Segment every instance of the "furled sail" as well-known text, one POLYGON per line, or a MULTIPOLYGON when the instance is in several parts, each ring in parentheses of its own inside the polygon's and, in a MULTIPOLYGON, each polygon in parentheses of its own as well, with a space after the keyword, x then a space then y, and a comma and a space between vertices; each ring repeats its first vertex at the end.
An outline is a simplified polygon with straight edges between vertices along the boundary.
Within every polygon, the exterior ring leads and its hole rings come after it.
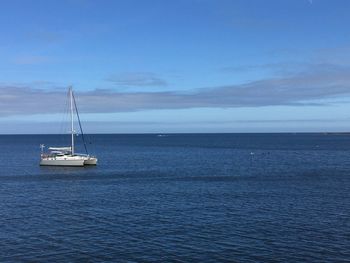
POLYGON ((49 150, 54 151, 69 152, 71 151, 71 147, 49 147, 49 150))

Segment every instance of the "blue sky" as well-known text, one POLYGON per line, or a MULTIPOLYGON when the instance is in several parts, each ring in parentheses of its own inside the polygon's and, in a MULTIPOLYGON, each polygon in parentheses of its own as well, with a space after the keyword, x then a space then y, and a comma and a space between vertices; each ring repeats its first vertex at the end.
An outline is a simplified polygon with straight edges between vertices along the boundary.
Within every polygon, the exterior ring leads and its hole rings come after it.
POLYGON ((245 132, 350 131, 350 37, 349 18, 350 2, 345 0, 279 0, 253 1, 213 0, 143 1, 139 0, 111 1, 74 0, 46 1, 12 1, 1 1, 0 16, 0 112, 1 133, 58 133, 64 110, 67 87, 73 84, 86 131, 90 133, 245 132))

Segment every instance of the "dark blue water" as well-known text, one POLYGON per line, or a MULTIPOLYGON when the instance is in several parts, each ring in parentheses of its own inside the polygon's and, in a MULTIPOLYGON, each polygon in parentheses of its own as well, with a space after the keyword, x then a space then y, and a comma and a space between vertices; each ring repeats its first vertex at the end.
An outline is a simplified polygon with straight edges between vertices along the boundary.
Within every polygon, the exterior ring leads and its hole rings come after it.
POLYGON ((39 167, 40 142, 51 146, 65 145, 63 136, 0 136, 0 262, 219 262, 336 262, 350 260, 350 136, 333 134, 175 134, 161 137, 154 135, 90 135, 88 139, 94 142, 88 146, 100 158, 98 167, 73 168, 39 167))

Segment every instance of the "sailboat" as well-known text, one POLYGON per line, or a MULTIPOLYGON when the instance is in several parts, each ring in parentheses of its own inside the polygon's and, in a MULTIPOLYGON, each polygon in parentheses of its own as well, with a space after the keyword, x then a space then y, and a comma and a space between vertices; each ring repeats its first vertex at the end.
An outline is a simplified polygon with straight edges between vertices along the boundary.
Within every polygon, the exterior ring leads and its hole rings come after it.
POLYGON ((96 165, 98 159, 94 156, 90 156, 88 153, 80 120, 72 87, 70 87, 69 90, 70 110, 71 128, 71 146, 65 147, 48 147, 49 152, 44 154, 44 144, 40 145, 41 149, 41 153, 40 166, 75 166, 96 165), (75 149, 74 140, 75 136, 74 125, 74 110, 76 112, 83 141, 86 154, 75 153, 75 149))

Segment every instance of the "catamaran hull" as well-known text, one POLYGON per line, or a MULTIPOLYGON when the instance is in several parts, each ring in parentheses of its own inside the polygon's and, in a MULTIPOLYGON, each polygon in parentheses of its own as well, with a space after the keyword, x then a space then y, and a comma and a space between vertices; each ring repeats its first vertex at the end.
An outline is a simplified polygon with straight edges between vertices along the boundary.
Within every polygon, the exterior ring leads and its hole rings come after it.
POLYGON ((84 165, 97 165, 97 158, 89 158, 85 160, 84 161, 84 165))
POLYGON ((79 167, 84 166, 84 160, 46 160, 44 159, 40 161, 40 166, 68 166, 79 167))

